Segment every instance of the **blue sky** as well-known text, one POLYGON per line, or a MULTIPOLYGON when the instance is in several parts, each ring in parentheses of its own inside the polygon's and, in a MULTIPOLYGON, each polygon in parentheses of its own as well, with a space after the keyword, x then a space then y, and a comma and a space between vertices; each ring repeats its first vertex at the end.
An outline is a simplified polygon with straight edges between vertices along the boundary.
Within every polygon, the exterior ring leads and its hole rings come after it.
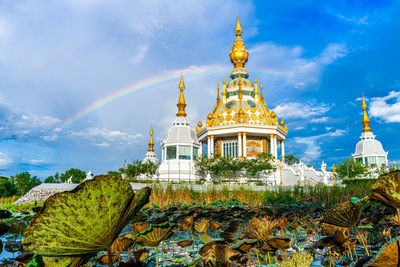
POLYGON ((204 1, 111 1, 103 0, 43 1, 0 1, 0 175, 12 175, 26 170, 41 178, 72 168, 78 168, 98 174, 117 169, 125 162, 143 158, 147 150, 149 128, 152 123, 155 132, 156 154, 160 156, 160 145, 175 116, 180 72, 184 74, 188 117, 194 126, 201 118, 202 122, 215 103, 217 83, 233 69, 228 56, 234 40, 233 31, 238 13, 244 30, 242 37, 250 53, 247 66, 253 80, 255 73, 264 86, 264 95, 268 106, 288 123, 286 153, 296 155, 309 164, 319 167, 323 159, 330 166, 353 153, 362 131, 360 99, 363 92, 367 99, 372 130, 389 154, 390 161, 400 161, 400 77, 399 58, 400 34, 399 3, 390 1, 204 1), (66 127, 65 122, 96 102, 135 84, 166 76, 175 78, 157 83, 109 102, 66 127))

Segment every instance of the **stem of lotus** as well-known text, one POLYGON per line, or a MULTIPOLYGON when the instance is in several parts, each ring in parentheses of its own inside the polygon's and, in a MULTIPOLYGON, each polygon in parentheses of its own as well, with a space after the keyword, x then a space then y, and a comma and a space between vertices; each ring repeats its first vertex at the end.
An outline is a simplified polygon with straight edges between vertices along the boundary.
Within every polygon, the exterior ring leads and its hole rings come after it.
POLYGON ((108 266, 110 267, 114 266, 113 265, 112 253, 110 247, 107 248, 108 260, 108 266))
POLYGON ((358 257, 357 252, 354 246, 353 249, 353 250, 356 257, 356 260, 358 260, 358 257))
POLYGON ((249 265, 249 267, 251 267, 251 263, 250 254, 250 250, 247 254, 249 265))
POLYGON ((161 260, 163 263, 164 257, 163 259, 164 255, 164 244, 165 244, 163 239, 162 243, 161 254, 161 260))
POLYGON ((359 232, 356 226, 354 227, 359 237, 359 238, 363 245, 367 255, 368 256, 370 255, 366 245, 363 238, 362 237, 359 232))
POLYGON ((353 262, 353 260, 350 246, 348 246, 349 253, 351 261, 353 262))
POLYGON ((155 247, 156 251, 156 267, 160 266, 159 265, 158 252, 158 246, 155 247))
POLYGON ((261 267, 259 256, 256 248, 255 251, 256 254, 259 267, 261 267))
POLYGON ((271 260, 270 255, 268 250, 267 255, 268 253, 268 259, 270 267, 271 267, 271 260))
POLYGON ((329 266, 331 266, 331 263, 333 267, 334 265, 331 255, 331 252, 329 248, 328 247, 329 257, 330 259, 329 266))

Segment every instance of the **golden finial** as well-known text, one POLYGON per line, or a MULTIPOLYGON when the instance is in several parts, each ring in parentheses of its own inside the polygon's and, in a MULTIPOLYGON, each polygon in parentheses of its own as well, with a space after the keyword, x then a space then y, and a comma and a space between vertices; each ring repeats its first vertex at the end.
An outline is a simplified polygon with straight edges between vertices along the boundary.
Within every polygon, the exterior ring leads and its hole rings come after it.
POLYGON ((223 85, 227 84, 226 83, 225 77, 223 77, 223 85))
POLYGON ((367 114, 366 109, 367 107, 364 96, 362 98, 362 103, 361 107, 363 110, 363 116, 362 123, 364 127, 363 130, 363 132, 371 132, 371 128, 369 127, 370 121, 367 114))
POLYGON ((179 117, 186 117, 185 109, 186 105, 184 96, 183 91, 185 88, 184 82, 183 79, 183 74, 181 74, 180 84, 179 85, 180 93, 178 102, 177 106, 178 108, 178 112, 176 115, 179 117))
POLYGON ((224 104, 226 101, 226 87, 225 83, 226 85, 225 76, 223 79, 223 90, 222 95, 224 104))
POLYGON ((218 82, 217 87, 217 92, 218 90, 217 99, 217 105, 221 104, 220 103, 220 91, 219 93, 220 87, 218 82))
POLYGON ((285 123, 283 119, 281 119, 280 124, 282 127, 283 127, 285 123))
POLYGON ((257 78, 255 74, 255 81, 254 79, 255 83, 257 83, 257 78))
POLYGON ((258 95, 257 78, 256 75, 255 77, 254 84, 255 82, 254 86, 254 90, 255 98, 257 101, 259 96, 258 95))
POLYGON ((244 64, 247 62, 248 58, 248 53, 241 37, 242 32, 243 32, 242 28, 240 24, 239 18, 238 16, 236 26, 234 31, 236 35, 236 37, 230 53, 230 59, 232 63, 233 63, 235 68, 240 67, 244 67, 244 64))
POLYGON ((237 20, 234 32, 237 36, 240 36, 241 35, 243 31, 239 20, 239 14, 237 17, 237 20))
POLYGON ((152 147, 154 147, 153 134, 153 129, 151 125, 150 134, 150 140, 148 144, 149 147, 148 152, 154 152, 154 148, 152 147))
POLYGON ((263 86, 261 81, 260 84, 260 99, 263 103, 264 102, 263 91, 263 86))

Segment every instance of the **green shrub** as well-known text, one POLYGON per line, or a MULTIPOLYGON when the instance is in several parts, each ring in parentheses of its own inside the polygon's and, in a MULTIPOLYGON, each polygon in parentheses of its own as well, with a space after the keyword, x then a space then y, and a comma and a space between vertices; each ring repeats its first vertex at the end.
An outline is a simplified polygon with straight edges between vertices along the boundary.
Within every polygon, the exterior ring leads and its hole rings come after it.
POLYGON ((371 185, 377 180, 375 179, 351 178, 347 178, 342 180, 342 184, 347 185, 345 186, 358 187, 371 187, 371 185))

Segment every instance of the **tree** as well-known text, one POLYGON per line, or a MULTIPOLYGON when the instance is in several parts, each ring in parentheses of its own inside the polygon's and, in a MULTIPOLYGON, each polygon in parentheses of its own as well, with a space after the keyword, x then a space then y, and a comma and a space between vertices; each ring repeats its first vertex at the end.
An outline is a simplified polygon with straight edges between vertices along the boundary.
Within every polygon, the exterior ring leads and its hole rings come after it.
POLYGON ((122 173, 118 171, 108 171, 108 175, 120 178, 122 178, 122 173))
POLYGON ((50 176, 45 179, 44 182, 45 183, 61 183, 61 181, 60 176, 58 172, 55 172, 57 173, 53 176, 50 176))
POLYGON ((83 171, 79 169, 73 168, 70 169, 65 172, 66 173, 61 174, 60 178, 61 182, 65 183, 67 181, 72 177, 72 182, 75 183, 81 183, 86 177, 86 173, 83 171))
POLYGON ((293 155, 286 155, 284 156, 285 162, 286 163, 289 165, 291 165, 299 163, 301 161, 298 158, 293 155))
POLYGON ((11 182, 9 178, 5 177, 0 177, 0 197, 10 197, 17 194, 17 189, 15 185, 11 182))
POLYGON ((363 166, 361 162, 354 160, 356 159, 350 158, 348 157, 340 163, 337 164, 336 173, 337 171, 338 176, 342 177, 354 178, 357 176, 361 175, 365 175, 368 171, 367 167, 363 166))
POLYGON ((158 168, 158 165, 150 161, 141 164, 140 173, 145 175, 150 178, 151 177, 153 177, 155 175, 158 168))
POLYGON ((26 193, 31 189, 36 186, 41 184, 41 181, 35 176, 31 177, 31 174, 28 172, 22 172, 24 173, 19 173, 15 175, 15 182, 16 188, 18 192, 19 196, 23 196, 26 193))

